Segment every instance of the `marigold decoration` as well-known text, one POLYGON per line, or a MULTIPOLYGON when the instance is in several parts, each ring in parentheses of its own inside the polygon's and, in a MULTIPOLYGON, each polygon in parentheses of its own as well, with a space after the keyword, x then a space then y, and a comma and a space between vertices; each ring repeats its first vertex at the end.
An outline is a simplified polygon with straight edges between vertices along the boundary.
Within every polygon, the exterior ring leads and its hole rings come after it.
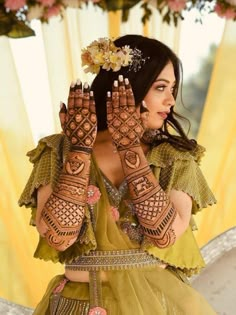
POLYGON ((98 187, 94 186, 95 185, 90 185, 88 186, 87 195, 87 203, 92 206, 96 203, 97 203, 100 198, 101 194, 101 193, 98 187))
MULTIPOLYGON (((35 35, 30 26, 30 22, 33 18, 47 23, 54 16, 61 16, 63 19, 63 12, 68 7, 86 10, 88 2, 91 2, 95 6, 100 8, 104 11, 113 11, 122 10, 122 21, 127 21, 129 17, 129 10, 139 3, 144 13, 141 21, 144 23, 149 20, 153 10, 158 10, 164 23, 177 25, 179 21, 184 19, 185 12, 194 9, 199 12, 199 18, 196 20, 201 20, 202 15, 214 13, 218 14, 221 18, 230 19, 236 21, 236 0, 125 0, 121 1, 111 0, 0 0, 0 35, 4 35, 15 38, 31 36, 35 35)), ((113 67, 113 63, 111 59, 111 63, 106 65, 108 66, 113 67)), ((114 63, 117 64, 116 60, 114 63)))

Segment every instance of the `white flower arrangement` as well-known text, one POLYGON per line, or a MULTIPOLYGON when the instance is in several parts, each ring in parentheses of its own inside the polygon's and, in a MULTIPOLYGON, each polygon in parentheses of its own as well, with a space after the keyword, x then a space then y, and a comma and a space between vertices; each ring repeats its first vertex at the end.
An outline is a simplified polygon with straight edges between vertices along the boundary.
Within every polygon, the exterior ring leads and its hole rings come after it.
POLYGON ((115 72, 120 70, 122 67, 126 67, 132 64, 133 54, 133 50, 128 46, 120 47, 116 47, 114 43, 111 39, 105 38, 101 38, 94 41, 88 46, 86 48, 82 49, 82 53, 81 57, 82 61, 82 67, 87 66, 84 70, 86 73, 89 72, 95 74, 99 73, 100 69, 104 69, 108 71, 111 70, 115 72))

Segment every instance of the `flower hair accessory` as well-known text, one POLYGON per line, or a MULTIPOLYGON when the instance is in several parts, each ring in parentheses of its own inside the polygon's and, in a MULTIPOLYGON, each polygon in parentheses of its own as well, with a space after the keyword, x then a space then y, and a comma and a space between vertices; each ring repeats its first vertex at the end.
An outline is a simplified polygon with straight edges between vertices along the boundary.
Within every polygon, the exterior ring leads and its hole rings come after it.
POLYGON ((144 58, 142 52, 138 48, 131 49, 129 45, 121 47, 116 47, 114 43, 111 39, 105 38, 101 38, 95 41, 94 41, 88 46, 82 50, 81 58, 82 60, 82 67, 87 66, 84 70, 86 73, 90 72, 95 74, 99 74, 100 68, 107 70, 107 71, 111 70, 115 72, 120 70, 122 66, 123 67, 129 67, 128 71, 132 71, 136 72, 139 71, 149 57, 144 58))

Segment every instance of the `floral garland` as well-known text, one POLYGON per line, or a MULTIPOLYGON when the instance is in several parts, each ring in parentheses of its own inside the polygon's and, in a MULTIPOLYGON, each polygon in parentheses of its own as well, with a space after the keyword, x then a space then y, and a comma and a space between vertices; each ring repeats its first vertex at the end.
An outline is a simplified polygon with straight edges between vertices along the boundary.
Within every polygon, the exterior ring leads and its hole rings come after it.
POLYGON ((184 19, 184 12, 191 10, 194 8, 198 10, 200 15, 214 12, 223 18, 236 21, 236 0, 126 0, 120 1, 112 0, 0 0, 0 35, 4 35, 15 38, 24 37, 35 35, 33 30, 30 27, 30 23, 33 19, 37 19, 43 22, 48 22, 51 17, 60 15, 63 19, 63 11, 68 7, 80 9, 86 9, 86 5, 90 2, 95 6, 99 6, 103 11, 113 11, 122 10, 122 21, 127 21, 129 16, 128 14, 130 9, 140 2, 141 8, 145 11, 141 22, 145 23, 151 16, 153 7, 158 10, 161 14, 163 21, 169 24, 173 22, 176 26, 180 20, 184 19))

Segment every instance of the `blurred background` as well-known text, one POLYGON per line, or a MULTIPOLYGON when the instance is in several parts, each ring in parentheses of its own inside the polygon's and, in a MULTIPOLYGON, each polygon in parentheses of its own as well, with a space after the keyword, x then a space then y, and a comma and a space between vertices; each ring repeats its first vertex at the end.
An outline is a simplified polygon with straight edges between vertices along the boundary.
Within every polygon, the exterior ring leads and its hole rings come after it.
POLYGON ((177 103, 177 111, 187 117, 191 123, 190 136, 196 140, 207 149, 201 164, 201 168, 218 201, 217 205, 204 210, 195 217, 198 227, 196 234, 197 241, 203 252, 209 267, 201 280, 195 280, 196 285, 218 308, 218 314, 236 315, 236 308, 230 311, 229 306, 221 307, 217 296, 233 298, 232 276, 236 269, 235 261, 236 233, 236 169, 235 165, 236 147, 236 61, 236 1, 212 1, 217 5, 204 11, 200 6, 204 1, 171 0, 167 1, 90 1, 68 0, 56 11, 55 7, 61 1, 47 0, 40 0, 33 9, 28 7, 25 0, 0 0, 0 176, 0 255, 1 259, 0 282, 0 298, 29 307, 34 307, 43 294, 48 282, 55 274, 63 273, 63 269, 60 265, 34 259, 33 255, 38 239, 37 231, 29 225, 30 210, 18 207, 17 203, 32 168, 25 154, 35 146, 41 137, 60 131, 58 115, 60 101, 66 102, 70 83, 78 78, 84 81, 92 82, 93 76, 84 73, 81 67, 80 55, 81 49, 100 37, 115 37, 126 34, 141 34, 161 40, 175 51, 183 62, 183 85, 182 94, 184 105, 177 103), (228 280, 223 284, 223 279, 215 281, 221 270, 225 277, 228 270, 228 280), (199 7, 190 5, 199 2, 199 7), (47 12, 43 11, 43 6, 47 6, 47 12))

